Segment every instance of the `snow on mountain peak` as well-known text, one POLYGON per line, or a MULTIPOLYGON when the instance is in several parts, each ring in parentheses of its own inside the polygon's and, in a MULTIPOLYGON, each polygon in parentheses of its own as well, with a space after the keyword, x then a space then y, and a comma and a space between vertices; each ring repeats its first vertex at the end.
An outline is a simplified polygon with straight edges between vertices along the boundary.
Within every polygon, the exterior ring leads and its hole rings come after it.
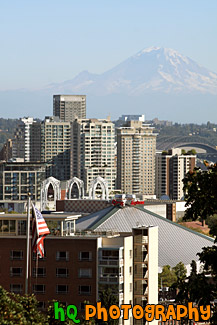
POLYGON ((138 58, 144 55, 149 53, 150 54, 157 55, 157 59, 158 58, 162 55, 164 55, 167 61, 170 61, 171 65, 172 63, 173 65, 178 63, 179 64, 181 63, 180 60, 186 63, 187 64, 189 64, 189 59, 186 57, 182 55, 177 51, 173 49, 169 48, 157 47, 153 46, 151 47, 145 48, 132 57, 134 58, 138 58))
POLYGON ((134 55, 138 57, 144 54, 145 53, 149 53, 153 51, 157 51, 161 49, 160 47, 156 47, 152 46, 153 47, 146 48, 137 53, 138 54, 134 55))
POLYGON ((90 73, 88 71, 84 71, 79 74, 73 79, 61 84, 60 88, 68 91, 85 93, 93 95, 127 94, 136 96, 143 93, 152 92, 176 93, 181 92, 185 93, 194 92, 217 94, 217 74, 210 71, 205 68, 201 67, 195 62, 189 58, 182 55, 177 51, 170 48, 156 47, 149 47, 142 50, 111 69, 99 75, 90 73))
POLYGON ((170 58, 176 59, 176 62, 179 63, 180 63, 179 59, 180 59, 186 63, 187 64, 189 64, 189 62, 188 58, 182 55, 177 51, 170 48, 164 48, 164 53, 167 59, 172 59, 170 58))

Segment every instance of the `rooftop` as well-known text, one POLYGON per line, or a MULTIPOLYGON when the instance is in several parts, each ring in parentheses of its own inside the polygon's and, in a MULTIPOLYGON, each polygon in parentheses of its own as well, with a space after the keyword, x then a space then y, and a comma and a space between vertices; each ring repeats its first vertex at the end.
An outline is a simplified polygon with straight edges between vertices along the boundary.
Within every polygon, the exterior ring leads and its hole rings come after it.
POLYGON ((142 206, 119 208, 121 207, 110 207, 84 217, 79 218, 76 222, 76 230, 91 230, 95 232, 104 231, 109 231, 118 232, 124 234, 128 234, 132 232, 132 228, 140 226, 158 226, 159 236, 159 266, 161 267, 168 264, 173 267, 181 261, 186 265, 189 265, 193 259, 198 261, 197 253, 201 251, 204 246, 212 246, 214 243, 214 239, 186 228, 154 213, 147 210, 142 206))

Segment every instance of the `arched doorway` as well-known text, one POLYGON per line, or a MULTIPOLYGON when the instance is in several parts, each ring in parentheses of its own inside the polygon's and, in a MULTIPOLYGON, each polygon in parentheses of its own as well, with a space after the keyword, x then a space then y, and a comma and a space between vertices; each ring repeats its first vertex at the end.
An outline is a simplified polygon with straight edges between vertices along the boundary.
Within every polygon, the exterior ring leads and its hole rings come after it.
POLYGON ((69 199, 79 199, 79 195, 80 197, 79 193, 79 189, 77 183, 74 183, 71 188, 71 194, 70 192, 71 196, 70 195, 69 199))
POLYGON ((67 181, 66 186, 66 198, 69 199, 83 199, 84 197, 84 185, 83 181, 77 178, 78 177, 73 177, 73 178, 67 181))
POLYGON ((54 201, 54 189, 52 183, 50 183, 48 187, 47 196, 47 200, 50 201, 54 201))
POLYGON ((99 198, 104 200, 104 199, 108 200, 108 185, 106 180, 99 176, 98 177, 92 180, 90 185, 89 194, 89 199, 96 199, 98 194, 100 196, 99 198))
POLYGON ((96 184, 95 193, 95 197, 98 199, 102 199, 102 195, 103 191, 102 186, 99 182, 96 184))
POLYGON ((61 195, 60 185, 60 181, 53 177, 50 177, 48 178, 42 182, 41 189, 41 211, 48 209, 53 210, 57 209, 56 208, 56 200, 59 200, 61 195))

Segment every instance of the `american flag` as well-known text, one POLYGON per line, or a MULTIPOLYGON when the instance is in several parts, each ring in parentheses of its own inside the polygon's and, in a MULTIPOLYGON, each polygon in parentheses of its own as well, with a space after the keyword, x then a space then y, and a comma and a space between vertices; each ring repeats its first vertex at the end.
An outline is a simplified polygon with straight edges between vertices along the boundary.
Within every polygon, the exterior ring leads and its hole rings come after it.
POLYGON ((40 211, 32 204, 32 246, 33 252, 35 252, 40 258, 44 257, 44 240, 45 238, 50 232, 44 219, 40 211))

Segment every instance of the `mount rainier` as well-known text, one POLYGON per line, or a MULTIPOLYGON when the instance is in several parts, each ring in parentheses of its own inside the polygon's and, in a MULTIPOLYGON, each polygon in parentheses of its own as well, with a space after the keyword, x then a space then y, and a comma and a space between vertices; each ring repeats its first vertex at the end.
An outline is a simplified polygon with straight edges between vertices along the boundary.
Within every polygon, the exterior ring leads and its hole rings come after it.
POLYGON ((83 94, 87 95, 87 117, 105 118, 109 113, 114 120, 122 114, 145 114, 148 120, 155 117, 180 122, 188 122, 201 123, 209 121, 217 122, 217 74, 201 66, 188 57, 182 55, 173 49, 157 47, 150 47, 141 51, 109 70, 101 74, 96 74, 83 71, 72 79, 61 83, 56 83, 50 84, 37 90, 31 90, 27 89, 17 90, 0 91, 0 107, 8 117, 15 117, 14 107, 18 117, 27 115, 37 117, 44 118, 44 115, 52 115, 52 96, 55 94, 83 94))
POLYGON ((61 92, 78 92, 98 96, 114 94, 124 94, 132 96, 136 96, 151 92, 176 93, 192 93, 190 92, 217 94, 217 74, 212 72, 207 69, 202 67, 189 58, 182 55, 172 49, 156 47, 152 47, 143 50, 111 69, 99 75, 91 74, 87 71, 83 71, 73 79, 63 83, 50 85, 50 87, 61 92))

